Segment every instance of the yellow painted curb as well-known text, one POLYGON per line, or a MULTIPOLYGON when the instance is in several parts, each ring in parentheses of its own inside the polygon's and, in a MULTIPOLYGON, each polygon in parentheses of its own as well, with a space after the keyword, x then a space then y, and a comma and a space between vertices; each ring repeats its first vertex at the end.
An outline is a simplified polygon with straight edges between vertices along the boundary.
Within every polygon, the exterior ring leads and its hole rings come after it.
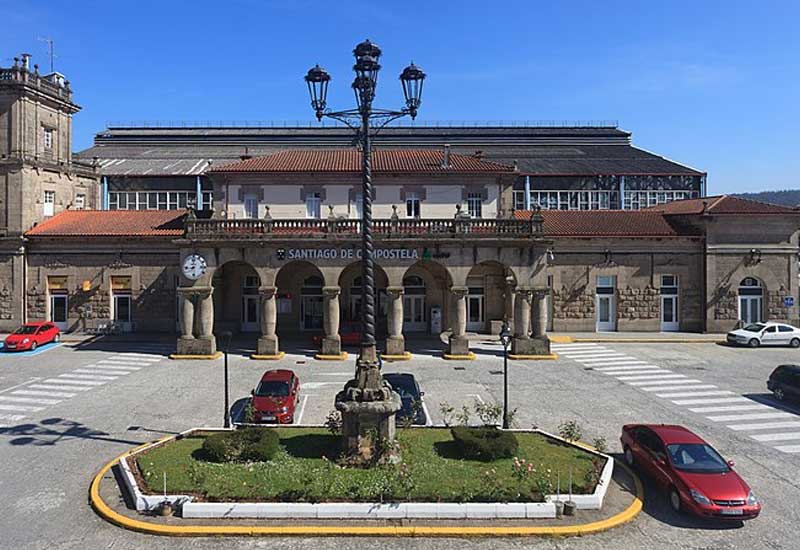
POLYGON ((549 354, 537 355, 525 355, 509 354, 509 358, 513 360, 555 360, 559 358, 558 354, 554 353, 549 354))
POLYGON ((462 355, 453 355, 445 353, 443 355, 444 360, 475 360, 476 356, 471 350, 468 354, 462 355))
POLYGON ((190 355, 170 354, 168 358, 175 360, 211 360, 220 358, 223 354, 220 350, 215 353, 210 355, 190 355))
POLYGON ((575 338, 573 342, 590 343, 588 342, 597 343, 678 343, 682 344, 691 343, 726 343, 725 341, 714 338, 715 339, 707 338, 683 339, 675 338, 671 339, 663 338, 598 338, 587 337, 589 338, 575 338))
POLYGON ((403 361, 412 359, 412 354, 407 351, 400 355, 380 354, 381 358, 388 361, 403 361))
POLYGON ((318 360, 335 361, 340 361, 348 359, 348 352, 343 352, 338 355, 333 355, 317 354, 313 357, 318 360))
MULTIPOLYGON (((516 527, 473 527, 449 525, 445 526, 333 526, 307 525, 277 526, 197 525, 180 526, 156 524, 127 517, 111 509, 99 495, 99 486, 102 479, 117 462, 138 449, 151 444, 146 443, 124 453, 104 465, 92 480, 89 491, 90 504, 99 516, 113 524, 129 530, 149 534, 172 536, 268 536, 413 536, 442 537, 492 536, 497 537, 520 536, 549 536, 553 537, 578 536, 605 531, 628 522, 635 518, 643 508, 644 488, 638 476, 629 468, 620 462, 615 464, 624 468, 634 481, 636 492, 634 502, 626 509, 610 518, 586 524, 570 526, 516 527)), ((175 436, 169 436, 158 440, 163 442, 175 436)))
POLYGON ((285 356, 285 352, 281 351, 277 354, 273 355, 267 355, 251 354, 250 358, 254 360, 280 360, 285 356))
POLYGON ((573 337, 561 335, 548 335, 548 338, 552 343, 565 344, 576 342, 573 337))

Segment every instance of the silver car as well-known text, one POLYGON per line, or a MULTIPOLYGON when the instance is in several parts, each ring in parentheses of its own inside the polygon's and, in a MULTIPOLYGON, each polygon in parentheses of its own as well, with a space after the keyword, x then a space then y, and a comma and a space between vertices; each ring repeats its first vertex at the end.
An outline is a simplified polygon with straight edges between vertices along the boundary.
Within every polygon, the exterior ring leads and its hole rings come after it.
POLYGON ((744 345, 754 348, 764 345, 800 347, 800 329, 790 325, 782 323, 770 322, 752 323, 740 329, 732 331, 727 334, 727 341, 729 344, 744 345))

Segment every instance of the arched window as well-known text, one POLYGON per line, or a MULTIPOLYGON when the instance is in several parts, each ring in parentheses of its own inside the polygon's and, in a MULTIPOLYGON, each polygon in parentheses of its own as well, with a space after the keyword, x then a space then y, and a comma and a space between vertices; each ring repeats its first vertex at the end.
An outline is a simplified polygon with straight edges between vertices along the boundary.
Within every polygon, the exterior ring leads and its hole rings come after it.
POLYGON ((739 319, 745 324, 755 323, 763 321, 764 301, 763 302, 764 289, 762 283, 757 278, 751 277, 747 277, 741 280, 738 290, 739 302, 739 319))
POLYGON ((425 294, 425 285, 424 281, 421 277, 417 276, 408 276, 403 279, 403 285, 405 294, 425 294))
POLYGON ((309 276, 304 280, 301 289, 301 328, 304 330, 321 330, 323 321, 323 306, 322 289, 324 285, 324 281, 322 277, 318 276, 309 276))
POLYGON ((306 295, 322 295, 322 287, 324 286, 324 282, 322 278, 318 276, 310 276, 305 279, 301 290, 301 294, 306 295))

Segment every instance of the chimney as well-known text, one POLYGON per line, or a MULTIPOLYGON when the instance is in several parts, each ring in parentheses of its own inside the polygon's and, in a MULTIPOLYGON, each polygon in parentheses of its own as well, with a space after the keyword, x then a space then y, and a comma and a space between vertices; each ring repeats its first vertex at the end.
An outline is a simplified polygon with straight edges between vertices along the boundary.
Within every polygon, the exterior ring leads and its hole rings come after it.
POLYGON ((442 164, 442 168, 449 168, 451 167, 450 158, 450 145, 448 144, 444 144, 443 157, 442 164))
POLYGON ((31 54, 26 53, 22 53, 21 55, 22 61, 22 68, 26 71, 30 70, 29 69, 29 61, 31 57, 31 54))
POLYGON ((244 154, 240 155, 240 160, 243 161, 253 158, 252 157, 249 153, 248 147, 245 147, 244 154))

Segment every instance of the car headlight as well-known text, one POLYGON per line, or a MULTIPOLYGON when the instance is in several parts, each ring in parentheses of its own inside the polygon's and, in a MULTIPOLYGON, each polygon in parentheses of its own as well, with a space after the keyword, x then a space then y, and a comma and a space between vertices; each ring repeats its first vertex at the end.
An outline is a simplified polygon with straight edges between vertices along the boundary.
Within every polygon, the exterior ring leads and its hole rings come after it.
POLYGON ((288 407, 281 407, 279 410, 280 413, 285 413, 289 411, 288 407))
POLYGON ((29 343, 30 341, 30 339, 28 338, 24 338, 22 342, 24 344, 29 343))
POLYGON ((711 505, 711 501, 704 495, 697 490, 691 489, 690 494, 693 500, 699 504, 707 505, 711 505))
POLYGON ((757 498, 752 491, 750 491, 747 498, 747 502, 746 500, 748 506, 754 506, 758 504, 758 500, 757 498))

